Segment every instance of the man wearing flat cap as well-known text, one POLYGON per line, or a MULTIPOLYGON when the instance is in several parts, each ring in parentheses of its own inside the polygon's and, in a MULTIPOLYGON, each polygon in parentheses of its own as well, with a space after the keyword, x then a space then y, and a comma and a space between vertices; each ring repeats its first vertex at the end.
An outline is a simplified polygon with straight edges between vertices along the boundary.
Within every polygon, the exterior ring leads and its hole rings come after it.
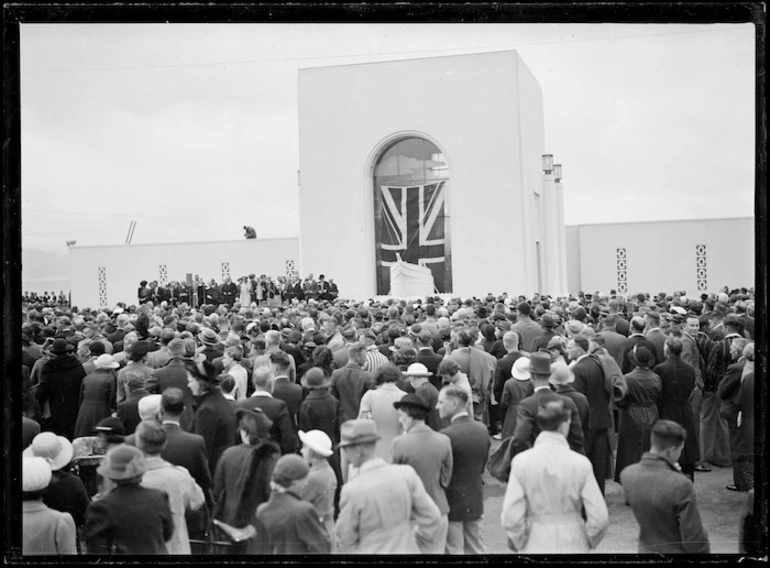
POLYGON ((348 462, 359 471, 358 475, 343 486, 340 501, 340 512, 335 526, 341 553, 387 554, 407 554, 420 552, 418 542, 429 543, 437 540, 441 527, 441 514, 438 507, 428 494, 415 470, 410 466, 387 463, 376 454, 376 442, 380 438, 374 421, 365 419, 347 420, 341 427, 341 441, 339 445, 348 462))
POLYGON ((393 440, 391 447, 391 463, 396 464, 403 464, 412 466, 420 478, 427 492, 439 508, 441 515, 441 531, 434 541, 426 543, 418 542, 422 551, 426 553, 443 554, 445 550, 448 527, 449 504, 446 495, 446 489, 451 481, 453 464, 451 442, 447 436, 433 430, 425 423, 432 406, 417 394, 408 394, 399 401, 392 403, 399 413, 399 420, 405 432, 393 440))

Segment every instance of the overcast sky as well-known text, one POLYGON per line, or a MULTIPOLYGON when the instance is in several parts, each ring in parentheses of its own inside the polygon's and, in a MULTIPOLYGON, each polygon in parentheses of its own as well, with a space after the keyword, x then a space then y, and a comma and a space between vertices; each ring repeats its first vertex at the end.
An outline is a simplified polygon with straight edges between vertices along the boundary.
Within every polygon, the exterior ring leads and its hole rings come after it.
POLYGON ((546 150, 563 166, 566 224, 754 216, 755 68, 754 29, 750 24, 677 25, 561 24, 335 24, 313 25, 285 24, 113 24, 21 24, 22 247, 65 253, 65 240, 75 239, 79 245, 123 244, 131 220, 137 220, 133 243, 232 240, 242 239, 244 225, 254 225, 260 238, 298 236, 299 232, 297 76, 299 68, 513 49, 517 50, 543 88, 546 150))

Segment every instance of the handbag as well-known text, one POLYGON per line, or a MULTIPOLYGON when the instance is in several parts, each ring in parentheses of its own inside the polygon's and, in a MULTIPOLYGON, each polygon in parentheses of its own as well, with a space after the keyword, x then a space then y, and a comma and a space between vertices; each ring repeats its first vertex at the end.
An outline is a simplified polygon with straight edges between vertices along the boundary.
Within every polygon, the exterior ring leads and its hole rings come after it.
POLYGON ((255 526, 248 524, 242 528, 238 528, 223 522, 215 518, 224 503, 224 494, 215 505, 210 517, 206 530, 202 538, 189 539, 192 554, 205 555, 233 555, 244 554, 248 549, 251 543, 255 541, 258 535, 255 526))
POLYGON ((502 441, 500 445, 489 457, 486 464, 488 472, 496 479, 501 482, 507 483, 510 474, 511 466, 511 462, 515 454, 514 437, 510 436, 502 441))

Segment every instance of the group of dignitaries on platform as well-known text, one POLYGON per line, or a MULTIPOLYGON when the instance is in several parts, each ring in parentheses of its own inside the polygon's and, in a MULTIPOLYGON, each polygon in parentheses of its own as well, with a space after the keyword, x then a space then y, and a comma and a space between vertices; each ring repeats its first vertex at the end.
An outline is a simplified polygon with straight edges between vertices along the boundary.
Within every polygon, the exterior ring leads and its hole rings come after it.
POLYGON ((322 273, 317 279, 311 274, 302 280, 297 276, 279 276, 275 278, 263 274, 259 276, 254 273, 240 277, 234 282, 231 276, 225 275, 220 283, 213 278, 208 281, 197 275, 189 282, 171 281, 165 284, 154 280, 150 282, 142 279, 137 290, 137 298, 140 305, 149 302, 159 304, 164 301, 171 305, 176 306, 185 303, 198 308, 203 305, 225 305, 231 307, 237 302, 242 306, 281 305, 284 301, 307 300, 334 301, 339 295, 339 288, 332 278, 326 279, 322 273))
POLYGON ((232 537, 231 553, 248 554, 367 553, 483 554, 487 552, 482 534, 484 473, 495 438, 508 448, 510 469, 500 518, 511 550, 525 554, 595 551, 610 525, 604 492, 606 478, 620 482, 640 527, 638 551, 648 553, 709 552, 709 541, 699 515, 693 482, 695 472, 710 471, 705 464, 734 465, 734 491, 750 491, 753 483, 753 306, 748 295, 723 293, 694 302, 682 294, 654 299, 641 295, 624 304, 620 298, 492 298, 486 300, 364 303, 296 300, 278 307, 206 306, 200 310, 148 301, 138 307, 42 313, 28 309, 23 330, 23 554, 190 554, 216 525, 232 537))

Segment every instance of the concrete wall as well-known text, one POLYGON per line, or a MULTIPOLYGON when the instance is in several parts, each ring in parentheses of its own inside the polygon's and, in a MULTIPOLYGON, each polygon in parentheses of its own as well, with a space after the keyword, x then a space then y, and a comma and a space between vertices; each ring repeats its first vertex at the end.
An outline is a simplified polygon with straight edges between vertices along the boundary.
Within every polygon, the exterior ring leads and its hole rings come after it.
POLYGON ((543 152, 543 113, 541 88, 515 51, 299 70, 300 213, 302 272, 317 274, 321 269, 334 274, 341 289, 353 297, 369 298, 376 292, 372 169, 384 146, 403 137, 418 136, 432 141, 443 153, 450 168, 446 211, 449 215, 453 293, 467 295, 515 289, 534 293, 536 285, 535 236, 531 233, 530 219, 535 217, 533 191, 541 183, 540 157, 543 152), (500 262, 500 237, 513 231, 513 238, 506 239, 505 258, 518 258, 519 262, 500 262))
POLYGON ((187 273, 198 274, 207 281, 213 278, 220 284, 225 271, 236 281, 238 277, 252 273, 269 275, 275 277, 287 274, 287 270, 298 270, 299 254, 299 239, 244 239, 237 241, 85 247, 69 248, 70 274, 73 306, 86 307, 113 306, 120 301, 130 304, 136 302, 138 285, 141 280, 156 280, 161 281, 164 271, 168 281, 184 281, 187 273))
POLYGON ((708 292, 715 292, 725 285, 731 288, 755 286, 755 226, 753 217, 742 218, 669 221, 587 225, 567 227, 569 253, 573 258, 569 262, 570 293, 579 291, 608 293, 611 288, 620 292, 618 274, 618 249, 625 249, 628 294, 681 290, 693 295, 708 292), (574 262, 574 254, 580 258, 579 270, 574 262))

